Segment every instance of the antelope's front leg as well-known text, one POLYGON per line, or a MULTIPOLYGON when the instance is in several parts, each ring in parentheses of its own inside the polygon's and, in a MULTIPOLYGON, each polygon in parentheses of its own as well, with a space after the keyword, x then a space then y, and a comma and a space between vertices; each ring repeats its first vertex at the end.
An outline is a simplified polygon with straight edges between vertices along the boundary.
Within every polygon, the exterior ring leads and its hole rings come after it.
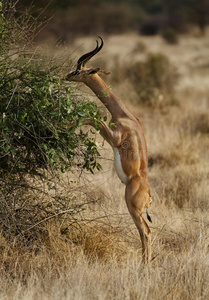
MULTIPOLYGON (((99 126, 98 123, 94 122, 94 120, 90 119, 86 119, 81 121, 81 126, 86 125, 87 125, 91 126, 97 130, 99 130, 100 135, 112 146, 114 143, 114 139, 113 132, 109 126, 105 123, 106 122, 100 121, 99 126)), ((74 122, 70 127, 76 126, 76 122, 74 122)))
POLYGON ((112 146, 114 145, 114 137, 112 129, 104 122, 102 121, 100 121, 100 125, 99 130, 101 136, 112 146))

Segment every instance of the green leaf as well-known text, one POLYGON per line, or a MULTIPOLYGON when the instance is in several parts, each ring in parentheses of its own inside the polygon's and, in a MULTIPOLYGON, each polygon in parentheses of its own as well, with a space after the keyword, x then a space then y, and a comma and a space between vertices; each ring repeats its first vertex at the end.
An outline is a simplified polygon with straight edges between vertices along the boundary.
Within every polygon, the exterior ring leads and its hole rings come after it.
POLYGON ((83 120, 79 119, 77 121, 77 127, 80 127, 82 123, 82 121, 83 120))
POLYGON ((84 112, 83 111, 79 111, 78 114, 78 116, 85 117, 86 116, 84 112))

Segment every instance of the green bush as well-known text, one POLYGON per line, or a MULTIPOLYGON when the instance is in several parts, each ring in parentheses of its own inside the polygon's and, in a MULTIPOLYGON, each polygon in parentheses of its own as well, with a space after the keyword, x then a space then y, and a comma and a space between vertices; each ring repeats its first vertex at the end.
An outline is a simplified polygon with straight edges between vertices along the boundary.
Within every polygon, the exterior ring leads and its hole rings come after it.
MULTIPOLYGON (((84 118, 94 119, 98 123, 100 119, 100 113, 96 105, 78 94, 75 88, 64 80, 65 74, 63 74, 64 62, 53 60, 46 55, 35 53, 33 49, 32 38, 37 29, 35 20, 29 15, 17 17, 15 10, 10 1, 4 4, 3 10, 0 1, 0 127, 0 228, 8 241, 19 235, 27 245, 33 238, 40 238, 40 231, 45 236, 45 232, 41 226, 54 217, 63 215, 74 216, 82 209, 82 203, 76 204, 74 193, 67 190, 66 184, 57 188, 57 184, 62 177, 58 174, 67 170, 73 171, 74 167, 81 172, 85 169, 92 171, 102 168, 96 159, 99 155, 96 145, 95 137, 91 130, 84 132, 79 126, 84 118)), ((67 218, 60 222, 64 223, 67 218)))
POLYGON ((80 129, 79 132, 75 130, 84 118, 100 119, 99 111, 96 105, 78 97, 70 85, 66 86, 62 72, 62 64, 51 60, 43 55, 36 55, 32 52, 27 51, 28 37, 27 22, 22 17, 18 19, 12 18, 11 13, 6 13, 1 12, 0 35, 1 50, 0 65, 0 137, 0 171, 25 174, 34 173, 41 168, 53 167, 62 171, 71 167, 76 158, 77 166, 93 171, 95 167, 100 168, 95 159, 99 154, 94 139, 80 129), (77 120, 77 126, 69 127, 77 120), (22 28, 17 33, 16 28, 22 28), (24 21, 24 25, 20 22, 24 21))

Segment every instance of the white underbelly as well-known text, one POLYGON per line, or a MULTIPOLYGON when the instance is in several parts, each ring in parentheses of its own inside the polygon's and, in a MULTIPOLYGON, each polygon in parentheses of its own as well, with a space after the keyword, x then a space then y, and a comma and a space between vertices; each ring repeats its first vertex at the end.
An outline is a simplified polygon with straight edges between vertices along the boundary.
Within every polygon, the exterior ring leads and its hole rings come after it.
POLYGON ((118 150, 115 146, 113 149, 114 155, 114 164, 116 172, 118 176, 122 182, 122 183, 127 184, 128 182, 128 178, 126 174, 124 172, 122 167, 120 155, 118 150))

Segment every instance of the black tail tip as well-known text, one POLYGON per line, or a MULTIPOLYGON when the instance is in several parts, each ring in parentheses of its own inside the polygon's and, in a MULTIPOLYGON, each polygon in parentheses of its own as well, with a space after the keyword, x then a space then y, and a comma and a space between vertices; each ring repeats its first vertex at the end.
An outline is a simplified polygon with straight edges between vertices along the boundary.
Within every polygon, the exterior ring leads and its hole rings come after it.
POLYGON ((149 214, 147 213, 149 212, 146 212, 148 221, 152 223, 152 220, 149 214))

